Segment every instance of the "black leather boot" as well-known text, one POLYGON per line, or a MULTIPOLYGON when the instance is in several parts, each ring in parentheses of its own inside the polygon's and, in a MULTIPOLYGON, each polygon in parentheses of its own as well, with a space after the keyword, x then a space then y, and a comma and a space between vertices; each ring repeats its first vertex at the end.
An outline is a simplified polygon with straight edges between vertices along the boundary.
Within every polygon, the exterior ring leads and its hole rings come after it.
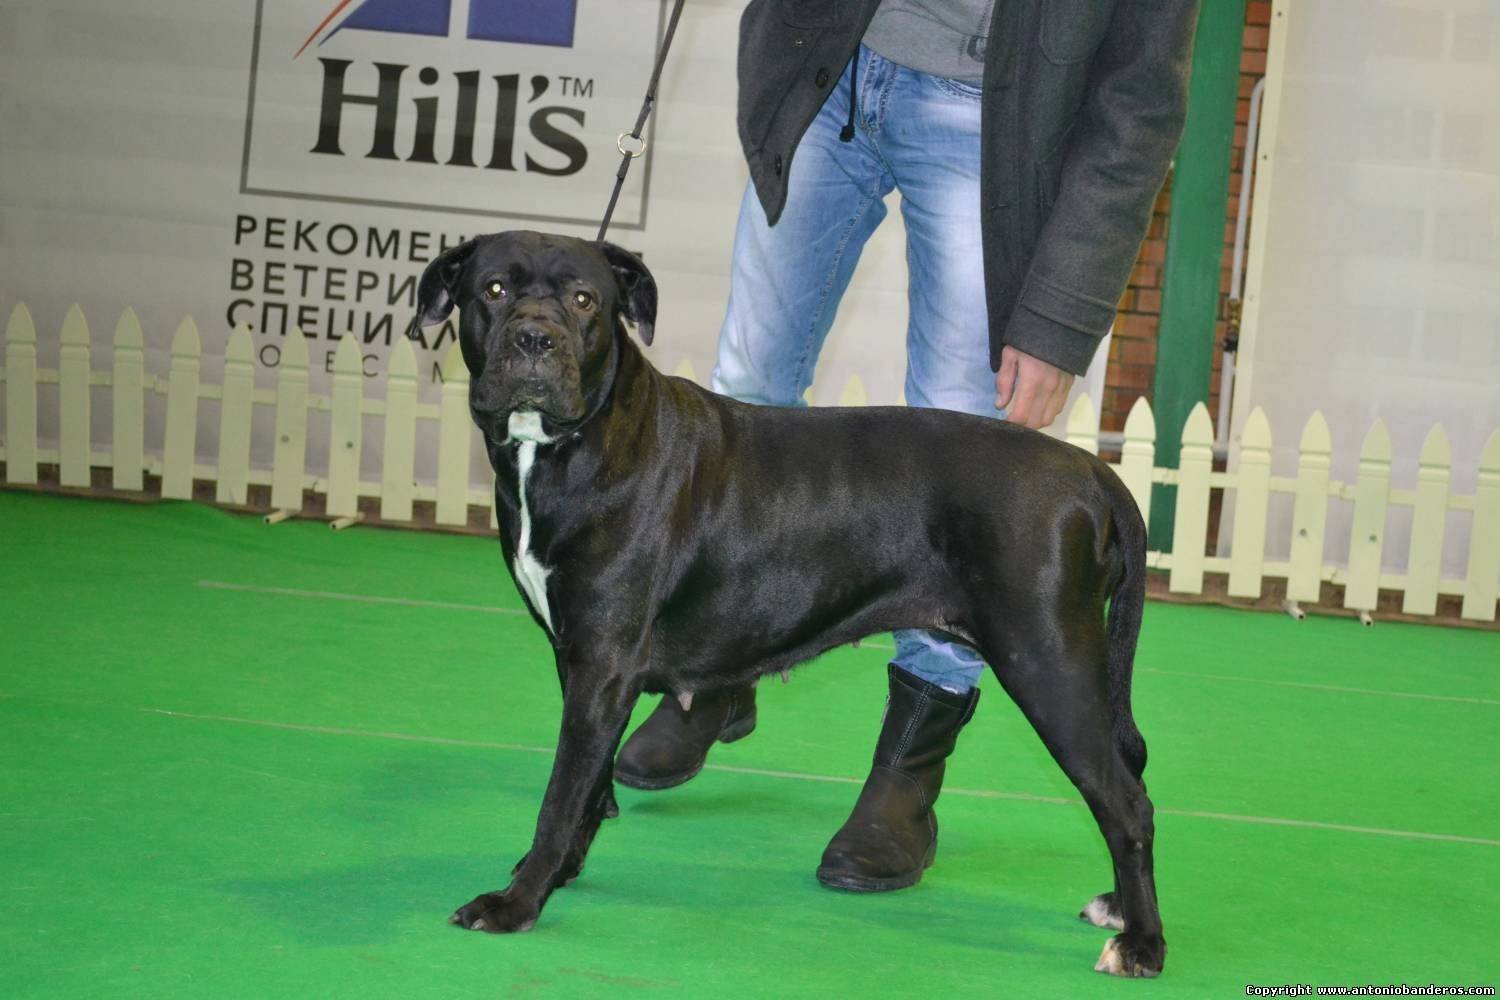
POLYGON ((641 790, 660 790, 683 784, 699 773, 714 742, 732 743, 750 734, 756 726, 755 694, 753 686, 719 692, 694 695, 690 710, 684 710, 674 696, 663 696, 655 711, 628 738, 618 753, 614 770, 614 778, 624 785, 641 790))
POLYGON ((827 887, 860 892, 889 891, 915 885, 934 860, 938 828, 933 807, 940 791, 946 760, 955 746, 960 729, 970 720, 978 701, 978 688, 959 695, 927 682, 892 664, 889 668, 889 697, 871 772, 850 817, 826 848, 816 876, 827 887))

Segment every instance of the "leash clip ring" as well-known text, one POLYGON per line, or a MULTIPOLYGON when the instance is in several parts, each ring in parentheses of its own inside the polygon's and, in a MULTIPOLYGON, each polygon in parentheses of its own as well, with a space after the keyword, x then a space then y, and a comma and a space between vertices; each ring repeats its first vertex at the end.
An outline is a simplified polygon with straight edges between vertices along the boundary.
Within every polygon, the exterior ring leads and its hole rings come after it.
POLYGON ((617 148, 622 155, 632 158, 637 158, 645 153, 647 148, 647 141, 642 137, 638 137, 627 131, 621 132, 617 138, 617 148), (639 144, 638 148, 626 145, 627 139, 639 144))

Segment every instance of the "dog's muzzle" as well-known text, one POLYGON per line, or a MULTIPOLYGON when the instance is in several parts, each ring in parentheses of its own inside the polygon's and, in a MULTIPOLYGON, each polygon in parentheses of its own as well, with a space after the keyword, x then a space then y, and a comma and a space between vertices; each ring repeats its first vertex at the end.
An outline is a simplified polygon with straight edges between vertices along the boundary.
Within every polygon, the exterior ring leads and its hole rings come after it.
POLYGON ((503 428, 509 412, 519 410, 534 410, 562 420, 578 418, 583 407, 578 360, 572 356, 570 333, 557 325, 536 317, 525 317, 502 330, 495 348, 482 374, 470 384, 470 408, 481 426, 503 428))

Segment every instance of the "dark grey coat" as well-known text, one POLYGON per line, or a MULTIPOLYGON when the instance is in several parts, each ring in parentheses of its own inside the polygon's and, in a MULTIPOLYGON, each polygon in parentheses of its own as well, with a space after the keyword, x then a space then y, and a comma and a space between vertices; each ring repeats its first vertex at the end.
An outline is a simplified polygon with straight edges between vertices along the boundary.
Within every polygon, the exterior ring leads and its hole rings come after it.
MULTIPOLYGON (((1007 344, 1073 373, 1083 373, 1114 317, 1184 124, 1191 48, 1199 0, 997 0, 983 80, 981 205, 992 367, 998 369, 1002 346, 1007 344)), ((852 56, 880 0, 751 0, 741 20, 738 127, 750 174, 769 219, 774 225, 786 201, 789 168, 799 141, 852 56)))

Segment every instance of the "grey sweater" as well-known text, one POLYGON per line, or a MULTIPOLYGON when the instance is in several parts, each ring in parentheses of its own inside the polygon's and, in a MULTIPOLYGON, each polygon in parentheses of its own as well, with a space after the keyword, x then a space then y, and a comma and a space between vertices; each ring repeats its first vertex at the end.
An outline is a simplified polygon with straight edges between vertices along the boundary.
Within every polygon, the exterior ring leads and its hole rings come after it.
POLYGON ((960 80, 978 85, 983 77, 985 52, 995 0, 882 0, 863 38, 864 43, 876 52, 895 63, 928 74, 960 80))

